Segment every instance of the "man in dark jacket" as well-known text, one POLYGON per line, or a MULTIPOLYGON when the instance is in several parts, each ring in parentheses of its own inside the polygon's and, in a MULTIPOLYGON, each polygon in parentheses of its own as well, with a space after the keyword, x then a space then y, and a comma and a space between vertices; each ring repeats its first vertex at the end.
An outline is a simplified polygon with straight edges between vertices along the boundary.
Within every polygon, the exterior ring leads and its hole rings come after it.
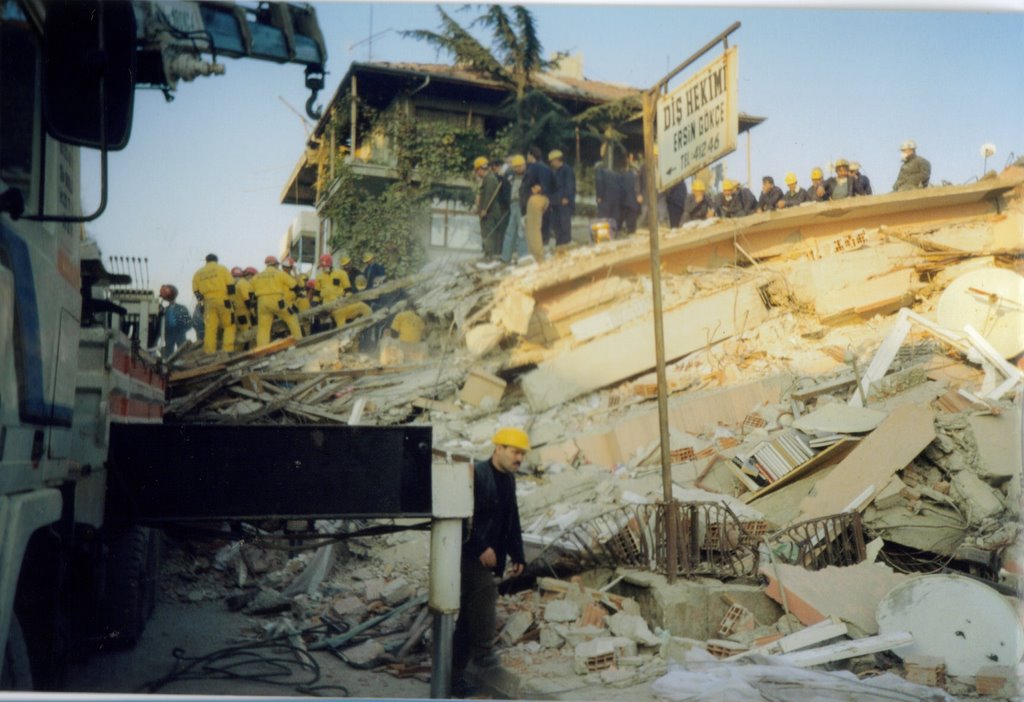
POLYGON ((806 190, 809 202, 820 202, 829 200, 830 196, 823 176, 823 172, 821 168, 816 167, 811 170, 811 184, 806 190))
POLYGON ((779 209, 795 207, 809 201, 809 196, 806 190, 798 186, 798 180, 796 174, 792 172, 788 172, 785 177, 785 182, 787 185, 787 191, 777 205, 779 209))
POLYGON ((629 154, 623 171, 618 174, 620 181, 621 214, 622 218, 622 230, 627 234, 635 233, 643 201, 643 183, 641 175, 641 169, 633 154, 629 154))
POLYGON ((496 605, 498 594, 495 577, 505 574, 506 560, 510 561, 509 572, 511 576, 521 575, 525 566, 525 560, 515 486, 515 476, 529 447, 528 435, 519 428, 505 427, 498 430, 492 438, 494 448, 491 458, 474 462, 474 510, 468 535, 463 538, 461 565, 461 589, 460 610, 453 638, 452 693, 461 697, 470 692, 463 676, 466 667, 471 660, 479 667, 491 667, 501 662, 492 651, 496 630, 496 605))
POLYGON ((564 163, 564 157, 562 152, 556 149, 549 152, 549 161, 553 174, 555 186, 551 199, 551 216, 556 246, 561 246, 571 243, 572 237, 572 218, 575 206, 576 188, 575 174, 572 168, 564 163))
POLYGON ((742 187, 735 181, 727 179, 723 182, 723 191, 717 202, 717 209, 719 217, 730 218, 741 217, 754 213, 757 208, 757 201, 752 192, 747 187, 742 187))
POLYGON ((688 194, 685 178, 683 179, 669 189, 666 195, 666 206, 668 211, 670 228, 677 228, 682 222, 688 194))
POLYGON ((762 193, 757 204, 757 210, 762 212, 773 211, 777 208, 777 204, 783 197, 783 191, 775 184, 772 176, 764 176, 762 180, 762 193))
MULTIPOLYGON (((521 203, 529 204, 530 195, 542 195, 547 201, 544 206, 541 223, 542 244, 546 244, 551 237, 552 226, 551 199, 556 187, 554 175, 551 169, 542 159, 542 153, 539 147, 535 145, 529 147, 526 157, 527 169, 524 179, 525 198, 521 198, 521 203)), ((527 241, 529 247, 530 233, 529 218, 528 216, 527 233, 527 241)), ((539 263, 543 257, 538 258, 534 253, 535 258, 539 263)))
POLYGON ((692 188, 692 192, 687 198, 684 209, 683 222, 685 223, 694 220, 701 220, 710 218, 716 216, 717 213, 710 198, 706 196, 706 187, 703 181, 695 179, 692 188))
POLYGON ((834 165, 836 175, 830 178, 825 181, 825 187, 829 195, 829 200, 837 200, 855 196, 860 194, 856 192, 855 181, 851 176, 849 170, 849 162, 845 159, 839 158, 834 165))
POLYGON ((870 180, 867 175, 861 172, 861 165, 857 161, 852 161, 849 168, 851 177, 854 182, 854 191, 856 196, 872 195, 872 190, 870 180))
POLYGON ((502 179, 491 170, 489 159, 481 155, 474 162, 474 173, 480 181, 475 209, 480 219, 482 246, 485 259, 490 260, 500 255, 502 250, 504 230, 507 226, 507 209, 501 201, 502 179))
POLYGON ((595 189, 598 218, 607 219, 613 223, 613 228, 617 230, 621 228, 621 197, 619 187, 619 178, 617 173, 609 169, 602 161, 595 166, 595 189))
POLYGON ((893 187, 893 191, 912 190, 927 187, 929 183, 931 167, 929 161, 916 154, 916 142, 908 140, 902 143, 900 148, 903 162, 893 187))

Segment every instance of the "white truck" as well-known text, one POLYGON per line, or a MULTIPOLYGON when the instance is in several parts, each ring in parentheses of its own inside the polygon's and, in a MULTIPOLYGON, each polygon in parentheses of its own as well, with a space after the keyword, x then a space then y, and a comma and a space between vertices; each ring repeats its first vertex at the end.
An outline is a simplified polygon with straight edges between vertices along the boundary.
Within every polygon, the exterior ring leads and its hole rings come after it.
POLYGON ((326 53, 315 13, 310 6, 268 2, 246 8, 223 2, 107 2, 91 0, 0 0, 0 647, 3 651, 0 689, 56 688, 65 659, 99 636, 130 644, 139 637, 152 605, 160 540, 116 504, 118 491, 108 478, 107 462, 111 423, 160 424, 164 399, 164 379, 120 330, 120 310, 104 290, 117 279, 105 270, 94 244, 84 237, 83 223, 101 215, 107 197, 106 153, 127 146, 131 130, 134 91, 139 84, 159 87, 170 98, 179 81, 223 72, 220 55, 304 64, 310 114, 323 80, 326 53), (79 194, 81 148, 100 150, 101 202, 96 212, 82 213, 79 194))

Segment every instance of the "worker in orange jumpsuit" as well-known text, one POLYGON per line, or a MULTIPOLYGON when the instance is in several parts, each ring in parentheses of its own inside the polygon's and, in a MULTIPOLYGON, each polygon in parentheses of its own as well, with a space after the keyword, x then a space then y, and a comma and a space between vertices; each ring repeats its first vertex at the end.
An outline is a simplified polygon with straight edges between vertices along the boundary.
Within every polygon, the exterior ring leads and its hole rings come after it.
POLYGON ((293 338, 299 339, 303 336, 295 314, 290 311, 285 301, 285 294, 295 288, 295 280, 279 268, 277 257, 269 256, 265 258, 266 268, 254 277, 252 283, 257 302, 257 348, 269 345, 272 325, 275 318, 281 319, 287 326, 293 338))
POLYGON ((218 342, 218 330, 223 329, 222 350, 229 352, 233 352, 236 332, 232 300, 235 293, 235 280, 228 269, 218 263, 218 257, 212 253, 206 256, 206 264, 194 274, 192 284, 194 295, 204 306, 204 351, 207 355, 216 353, 218 342))

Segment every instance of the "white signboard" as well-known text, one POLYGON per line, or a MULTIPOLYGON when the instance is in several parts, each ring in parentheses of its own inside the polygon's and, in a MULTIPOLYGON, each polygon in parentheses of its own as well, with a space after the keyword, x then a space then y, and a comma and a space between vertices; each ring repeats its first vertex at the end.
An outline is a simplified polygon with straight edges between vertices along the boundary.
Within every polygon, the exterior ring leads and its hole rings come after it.
POLYGON ((738 65, 737 47, 732 47, 701 71, 670 93, 659 98, 656 111, 657 133, 659 190, 665 190, 684 178, 709 165, 723 156, 735 150, 738 132, 738 111, 737 107, 738 65))

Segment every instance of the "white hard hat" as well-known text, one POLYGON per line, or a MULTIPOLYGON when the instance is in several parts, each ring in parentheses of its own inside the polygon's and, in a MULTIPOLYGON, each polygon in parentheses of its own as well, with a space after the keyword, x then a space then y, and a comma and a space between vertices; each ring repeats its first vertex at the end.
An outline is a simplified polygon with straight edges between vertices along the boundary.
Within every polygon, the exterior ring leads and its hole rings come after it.
POLYGON ((904 140, 900 146, 900 150, 916 150, 916 142, 913 140, 904 140))

